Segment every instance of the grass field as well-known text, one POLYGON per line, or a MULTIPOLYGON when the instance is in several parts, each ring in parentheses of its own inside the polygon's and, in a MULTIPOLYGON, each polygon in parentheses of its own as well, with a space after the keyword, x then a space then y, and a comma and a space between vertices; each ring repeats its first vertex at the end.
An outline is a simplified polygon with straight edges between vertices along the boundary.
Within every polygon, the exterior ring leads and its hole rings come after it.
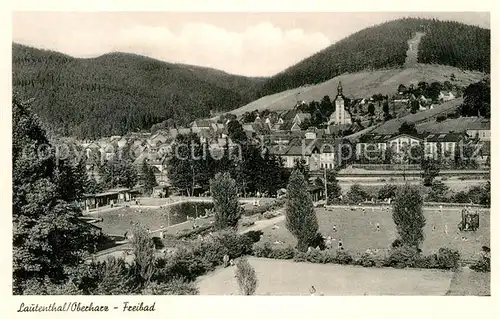
MULTIPOLYGON (((250 257, 249 262, 255 269, 258 281, 256 295, 309 295, 309 287, 314 286, 317 291, 317 295, 322 294, 326 296, 339 295, 345 296, 380 295, 425 295, 429 296, 444 295, 448 292, 453 273, 448 271, 412 269, 374 268, 366 268, 354 266, 346 266, 327 264, 297 263, 290 260, 276 260, 250 257)), ((239 292, 234 273, 235 267, 220 269, 199 279, 197 283, 201 295, 238 295, 239 292)))
POLYGON ((280 111, 292 109, 297 101, 297 94, 300 93, 300 99, 309 102, 313 100, 320 101, 325 95, 329 95, 332 99, 336 94, 336 89, 339 81, 341 81, 344 94, 350 98, 358 98, 371 96, 378 93, 390 95, 396 93, 399 84, 403 84, 407 86, 412 83, 416 84, 420 81, 425 81, 429 83, 436 81, 442 82, 449 80, 449 76, 453 73, 456 77, 456 84, 460 85, 465 87, 470 84, 479 81, 483 77, 483 73, 472 71, 465 71, 449 66, 422 64, 418 64, 412 68, 368 71, 340 75, 325 82, 314 85, 305 86, 266 96, 261 98, 235 110, 231 111, 231 113, 239 116, 246 112, 250 112, 254 110, 262 110, 267 109, 276 111, 280 111))
MULTIPOLYGON (((342 240, 344 248, 355 254, 363 253, 368 249, 387 249, 396 238, 396 230, 391 211, 383 211, 376 207, 373 213, 371 208, 367 208, 364 215, 361 208, 350 209, 344 208, 336 208, 328 209, 320 208, 316 210, 320 232, 325 236, 331 236, 336 244, 338 240, 342 240), (380 231, 376 231, 377 222, 380 226, 380 231), (336 225, 337 231, 333 232, 333 225, 336 225)), ((424 214, 427 221, 424 229, 425 239, 421 247, 424 254, 436 251, 444 246, 458 250, 463 258, 470 259, 477 259, 483 245, 490 246, 490 211, 486 210, 480 213, 480 226, 477 232, 469 232, 457 233, 457 226, 461 219, 460 211, 456 209, 445 209, 442 214, 436 209, 425 209, 424 214), (466 240, 462 240, 462 236, 466 236, 466 240), (448 234, 444 233, 447 227, 448 234)), ((273 230, 271 226, 264 229, 264 236, 262 240, 272 242, 279 241, 295 246, 297 241, 287 229, 284 221, 277 224, 278 229, 273 230)))

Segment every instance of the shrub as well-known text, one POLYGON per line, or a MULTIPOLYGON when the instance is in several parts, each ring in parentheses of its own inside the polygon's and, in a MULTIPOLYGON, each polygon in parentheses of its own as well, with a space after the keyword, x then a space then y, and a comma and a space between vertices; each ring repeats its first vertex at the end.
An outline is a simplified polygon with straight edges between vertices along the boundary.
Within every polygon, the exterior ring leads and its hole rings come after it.
POLYGON ((391 248, 398 248, 403 246, 403 242, 399 239, 395 239, 391 245, 391 248))
POLYGON ((491 263, 490 258, 483 256, 470 267, 473 270, 479 272, 490 272, 491 270, 491 263))
POLYGON ((224 255, 228 254, 230 258, 237 258, 243 255, 250 254, 252 253, 252 247, 253 243, 251 238, 248 236, 238 234, 232 230, 224 230, 205 237, 205 238, 200 244, 199 253, 206 262, 214 266, 222 264, 224 255))
POLYGON ((268 242, 263 243, 265 244, 260 244, 258 243, 253 245, 253 255, 257 257, 259 257, 268 258, 271 253, 272 247, 271 249, 271 244, 268 242))
POLYGON ((419 259, 419 253, 417 249, 413 247, 404 246, 397 248, 391 250, 387 262, 387 266, 389 266, 397 268, 414 267, 419 259))
MULTIPOLYGON (((187 281, 193 281, 199 276, 205 274, 206 272, 214 269, 214 263, 212 263, 203 255, 201 255, 198 247, 179 247, 167 260, 157 260, 156 274, 153 278, 159 281, 166 281, 171 278, 176 277, 182 278, 187 281)), ((222 263, 222 257, 220 261, 218 264, 222 263)))
POLYGON ((160 283, 156 282, 152 282, 147 285, 142 291, 142 295, 198 295, 199 293, 198 288, 192 283, 188 282, 181 278, 174 278, 166 282, 162 282, 160 283))
POLYGON ((306 261, 314 263, 333 263, 334 261, 334 256, 330 251, 326 250, 322 250, 312 249, 306 253, 306 261))
POLYGON ((360 266, 367 267, 374 267, 375 265, 375 259, 373 255, 369 253, 363 253, 355 262, 355 264, 360 266))
POLYGON ((325 240, 324 242, 324 237, 318 232, 315 237, 311 243, 311 247, 315 248, 318 247, 319 247, 320 250, 322 250, 326 249, 325 240))
POLYGON ((262 216, 266 219, 271 219, 277 216, 277 213, 276 212, 266 211, 268 212, 264 212, 262 216))
POLYGON ((240 290, 243 295, 252 295, 255 293, 258 283, 255 271, 246 258, 242 258, 237 262, 236 267, 236 277, 240 290))
POLYGON ((346 251, 341 250, 337 250, 337 252, 335 256, 333 261, 336 263, 343 265, 351 264, 353 261, 353 257, 346 251))
POLYGON ((438 250, 437 257, 438 267, 442 269, 454 269, 458 268, 458 264, 460 259, 460 253, 456 250, 444 247, 443 247, 438 250))
POLYGON ((210 232, 214 227, 213 225, 209 224, 207 224, 194 229, 184 229, 180 231, 180 233, 175 236, 176 239, 187 238, 192 238, 194 239, 197 235, 202 234, 204 234, 210 232))
POLYGON ((445 115, 438 115, 436 118, 436 122, 441 122, 445 120, 446 120, 447 116, 445 115))
POLYGON ((297 251, 294 256, 293 258, 294 262, 303 262, 307 261, 307 252, 303 252, 297 251))
POLYGON ((357 183, 352 185, 346 196, 349 203, 356 204, 365 201, 369 196, 367 192, 358 184, 357 183))
POLYGON ((152 237, 152 238, 154 245, 155 249, 163 249, 164 247, 163 241, 162 241, 160 237, 152 237))
POLYGON ((278 259, 293 259, 295 254, 295 250, 294 248, 290 246, 285 246, 287 247, 272 247, 267 257, 269 258, 278 259))
POLYGON ((259 242, 261 238, 262 234, 263 236, 263 231, 259 230, 255 231, 249 231, 243 234, 243 236, 248 237, 252 242, 253 243, 259 242))
MULTIPOLYGON (((117 295, 128 294, 132 292, 136 286, 140 286, 143 279, 138 271, 136 263, 131 268, 125 263, 124 259, 120 258, 108 257, 105 262, 96 263, 95 273, 97 277, 96 280, 97 286, 91 294, 102 295, 117 295)), ((151 266, 151 277, 154 271, 154 263, 151 266)))
POLYGON ((255 221, 251 220, 245 220, 241 222, 241 226, 244 227, 249 227, 255 224, 255 221))
POLYGON ((427 201, 436 202, 446 202, 447 200, 446 196, 449 191, 449 187, 444 184, 443 182, 439 181, 434 181, 431 185, 429 193, 427 197, 427 201))
POLYGON ((74 283, 70 279, 64 283, 60 284, 56 284, 52 282, 46 277, 43 281, 39 280, 31 279, 26 281, 23 290, 23 295, 81 295, 82 293, 74 283))
POLYGON ((454 194, 452 201, 456 203, 469 203, 470 201, 470 200, 467 193, 463 191, 460 191, 454 194))
POLYGON ((430 254, 432 255, 424 256, 420 256, 416 262, 415 265, 416 268, 431 269, 440 268, 439 266, 437 254, 430 254))
POLYGON ((377 194, 377 198, 380 200, 383 200, 387 198, 395 198, 397 189, 397 186, 393 184, 386 184, 381 188, 380 188, 377 194))

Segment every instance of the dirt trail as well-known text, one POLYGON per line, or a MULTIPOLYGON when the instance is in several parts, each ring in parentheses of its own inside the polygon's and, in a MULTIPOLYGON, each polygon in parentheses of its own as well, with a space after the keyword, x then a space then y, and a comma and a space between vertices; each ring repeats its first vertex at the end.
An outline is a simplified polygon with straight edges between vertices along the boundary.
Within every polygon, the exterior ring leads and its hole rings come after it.
POLYGON ((414 37, 409 40, 408 41, 408 46, 409 46, 406 54, 407 54, 405 62, 405 66, 406 68, 415 66, 418 62, 418 47, 422 37, 426 34, 422 32, 417 32, 414 37))

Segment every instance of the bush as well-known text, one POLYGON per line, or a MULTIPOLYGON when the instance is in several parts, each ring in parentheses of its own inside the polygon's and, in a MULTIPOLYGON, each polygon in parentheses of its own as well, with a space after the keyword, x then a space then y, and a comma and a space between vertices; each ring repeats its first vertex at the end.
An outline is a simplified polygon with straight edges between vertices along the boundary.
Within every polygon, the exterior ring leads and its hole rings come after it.
POLYGON ((222 263, 222 257, 218 263, 213 262, 200 253, 199 247, 179 247, 170 258, 163 260, 157 260, 156 266, 158 266, 156 274, 153 278, 159 281, 166 281, 171 278, 176 277, 182 278, 189 282, 206 273, 206 272, 214 269, 214 264, 218 264, 222 263))
POLYGON ((479 272, 490 272, 491 270, 491 263, 490 258, 484 256, 480 259, 470 267, 473 270, 479 272))
POLYGON ((23 291, 23 295, 81 295, 82 293, 74 283, 70 280, 65 282, 66 283, 58 284, 52 283, 47 277, 42 281, 31 279, 26 281, 24 287, 23 291))
POLYGON ((258 283, 255 271, 246 258, 242 258, 237 262, 236 267, 236 277, 240 290, 243 295, 252 295, 255 293, 258 283))
POLYGON ((249 209, 244 211, 244 214, 248 216, 258 214, 263 214, 269 211, 277 210, 278 209, 284 206, 286 200, 285 198, 281 198, 273 201, 269 203, 259 206, 254 206, 249 209))
POLYGON ((391 248, 398 248, 403 246, 403 242, 399 239, 395 239, 391 245, 391 248))
POLYGON ((369 196, 367 192, 358 184, 357 183, 352 185, 346 196, 349 203, 356 204, 362 202, 364 202, 369 196))
POLYGON ((188 282, 181 278, 175 278, 164 283, 152 282, 147 285, 142 291, 142 295, 198 295, 199 293, 198 288, 192 283, 188 282))
POLYGON ((267 257, 269 258, 278 259, 293 259, 295 255, 295 250, 294 248, 290 246, 285 246, 287 247, 272 247, 267 257))
POLYGON ((160 237, 152 237, 153 242, 155 247, 155 249, 163 249, 164 247, 163 241, 162 241, 160 237))
POLYGON ((344 265, 351 264, 353 261, 353 257, 346 251, 341 250, 337 250, 337 252, 334 258, 334 262, 339 264, 344 265))
POLYGON ((360 266, 367 267, 373 267, 376 265, 374 256, 370 253, 363 253, 360 257, 360 258, 355 261, 355 264, 360 266))
POLYGON ((263 231, 259 230, 257 231, 249 231, 243 234, 242 236, 248 237, 252 242, 253 243, 259 242, 261 238, 262 234, 263 236, 263 231))
POLYGON ((418 260, 416 261, 415 266, 417 268, 429 269, 433 269, 440 268, 439 265, 437 254, 430 254, 432 255, 424 256, 420 256, 418 260))
POLYGON ((274 212, 266 211, 268 212, 264 212, 262 216, 266 219, 271 219, 278 216, 278 213, 274 212))
POLYGON ((457 250, 451 249, 444 247, 443 247, 438 250, 437 257, 437 259, 438 267, 442 269, 457 269, 460 258, 460 254, 457 250))
POLYGON ((243 255, 251 254, 253 242, 249 236, 238 234, 232 230, 224 230, 205 237, 204 239, 200 244, 199 251, 199 255, 208 263, 214 266, 222 265, 224 255, 228 254, 231 259, 237 258, 243 255))
POLYGON ((316 236, 311 243, 311 248, 312 246, 314 248, 319 247, 320 250, 322 250, 326 249, 325 240, 324 242, 324 238, 319 231, 316 235, 316 236))
POLYGON ((333 263, 335 259, 334 260, 334 255, 328 250, 322 250, 312 249, 306 253, 306 261, 313 263, 333 263))
POLYGON ((180 231, 180 233, 175 236, 176 239, 187 238, 191 238, 193 239, 197 237, 197 235, 209 233, 214 227, 210 224, 207 224, 194 229, 188 228, 190 229, 184 229, 180 231))
POLYGON ((260 244, 258 243, 253 245, 253 255, 257 257, 268 258, 270 255, 272 250, 271 245, 269 242, 265 242, 264 244, 260 244))
POLYGON ((307 252, 303 252, 297 251, 294 256, 293 259, 294 262, 306 262, 307 260, 307 252))
POLYGON ((398 247, 400 248, 391 249, 389 257, 387 262, 387 266, 398 268, 415 267, 420 257, 418 250, 416 248, 405 246, 398 247))
POLYGON ((244 227, 249 227, 255 224, 255 221, 251 220, 245 220, 241 222, 241 226, 244 227))
POLYGON ((392 184, 386 184, 381 188, 380 188, 377 194, 377 198, 380 200, 384 200, 385 199, 390 198, 394 199, 396 195, 397 187, 396 185, 392 184))
POLYGON ((463 191, 458 191, 453 197, 453 202, 458 203, 469 203, 470 201, 470 200, 467 193, 463 191))

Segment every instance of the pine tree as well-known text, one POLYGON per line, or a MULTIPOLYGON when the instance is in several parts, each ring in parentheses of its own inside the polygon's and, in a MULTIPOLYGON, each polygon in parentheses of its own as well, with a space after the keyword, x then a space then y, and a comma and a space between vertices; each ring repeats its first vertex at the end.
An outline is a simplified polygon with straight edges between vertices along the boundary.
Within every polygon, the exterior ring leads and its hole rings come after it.
POLYGON ((149 165, 146 158, 143 161, 141 172, 142 176, 142 180, 145 192, 148 194, 152 193, 154 187, 158 185, 156 179, 156 177, 154 173, 154 168, 149 165))
POLYGON ((312 200, 307 188, 307 184, 303 176, 299 170, 294 170, 290 177, 287 189, 286 223, 286 228, 296 237, 298 244, 297 249, 302 252, 305 252, 315 239, 318 231, 318 223, 312 200))
POLYGON ((56 165, 49 141, 38 120, 27 107, 20 103, 14 98, 12 105, 13 121, 12 141, 13 159, 13 195, 12 199, 13 229, 13 275, 14 293, 22 293, 26 282, 30 280, 44 280, 45 276, 56 282, 60 282, 66 279, 68 268, 75 267, 81 263, 85 252, 93 250, 96 241, 87 225, 78 220, 79 208, 67 203, 67 194, 62 194, 58 192, 61 188, 56 177, 56 165))
POLYGON ((328 200, 328 204, 332 203, 335 199, 339 198, 342 193, 341 188, 339 185, 337 178, 337 174, 335 170, 328 170, 326 175, 327 187, 328 200))
POLYGON ((241 215, 241 209, 239 205, 237 193, 236 181, 231 178, 230 174, 227 172, 225 173, 218 173, 210 182, 210 191, 214 202, 215 220, 215 228, 219 230, 231 227, 232 228, 236 228, 239 219, 241 215))
POLYGON ((423 214, 423 199, 417 187, 413 185, 407 184, 398 188, 395 199, 393 203, 393 218, 397 231, 399 237, 402 242, 408 246, 415 248, 419 248, 424 239, 423 229, 426 223, 426 220, 423 214))

